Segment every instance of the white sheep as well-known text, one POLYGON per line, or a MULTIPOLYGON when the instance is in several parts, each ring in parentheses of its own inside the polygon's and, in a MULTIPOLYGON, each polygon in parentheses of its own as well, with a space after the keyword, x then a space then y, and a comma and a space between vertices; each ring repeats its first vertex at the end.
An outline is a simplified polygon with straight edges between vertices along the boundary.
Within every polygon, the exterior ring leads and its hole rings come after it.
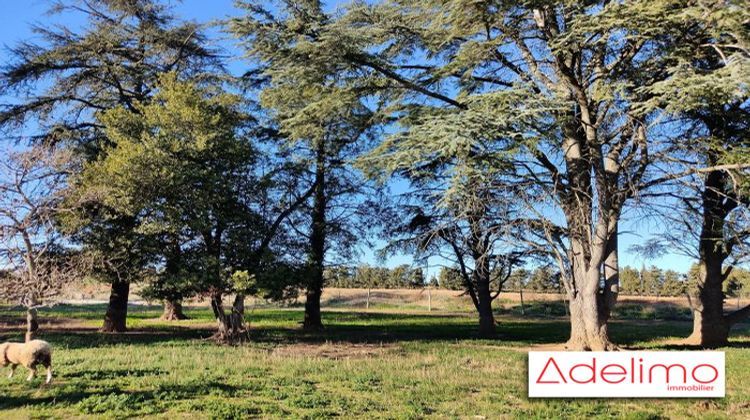
POLYGON ((52 351, 50 346, 47 342, 40 340, 34 340, 24 343, 17 343, 7 342, 0 345, 0 366, 5 367, 9 365, 12 367, 8 378, 12 378, 15 372, 15 368, 20 364, 27 368, 30 372, 27 380, 30 381, 36 376, 36 370, 38 365, 42 365, 47 369, 46 374, 46 384, 50 383, 52 379, 52 351))

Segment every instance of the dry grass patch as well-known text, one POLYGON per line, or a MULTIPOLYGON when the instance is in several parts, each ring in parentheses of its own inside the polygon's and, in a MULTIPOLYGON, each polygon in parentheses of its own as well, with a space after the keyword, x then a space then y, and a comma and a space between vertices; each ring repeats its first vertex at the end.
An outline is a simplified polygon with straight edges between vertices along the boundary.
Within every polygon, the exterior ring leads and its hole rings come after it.
POLYGON ((326 342, 320 344, 298 343, 277 347, 271 351, 271 356, 284 357, 293 357, 322 358, 338 360, 345 359, 358 359, 378 357, 388 354, 398 353, 399 348, 396 344, 384 343, 374 344, 368 343, 326 342))

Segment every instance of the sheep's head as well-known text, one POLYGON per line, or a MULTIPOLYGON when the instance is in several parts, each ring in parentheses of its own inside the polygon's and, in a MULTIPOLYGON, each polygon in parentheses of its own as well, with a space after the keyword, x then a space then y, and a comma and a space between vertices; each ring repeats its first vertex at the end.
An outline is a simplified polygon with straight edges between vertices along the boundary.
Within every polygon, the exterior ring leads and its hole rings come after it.
POLYGON ((0 366, 5 367, 11 362, 7 359, 7 358, 6 354, 7 350, 10 345, 10 343, 6 342, 1 344, 0 345, 0 366))

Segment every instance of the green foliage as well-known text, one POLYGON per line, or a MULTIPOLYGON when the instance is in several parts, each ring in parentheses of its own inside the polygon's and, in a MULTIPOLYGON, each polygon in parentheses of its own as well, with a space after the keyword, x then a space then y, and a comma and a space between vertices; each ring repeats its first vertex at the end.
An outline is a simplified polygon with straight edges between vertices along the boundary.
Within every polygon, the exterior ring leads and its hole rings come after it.
POLYGON ((659 295, 664 296, 684 296, 687 289, 686 284, 684 280, 681 275, 673 270, 666 270, 664 274, 659 295))
POLYGON ((750 29, 747 25, 750 13, 742 0, 719 1, 708 0, 692 2, 680 2, 679 7, 666 8, 661 18, 680 26, 691 26, 693 31, 669 50, 664 60, 672 65, 668 70, 671 77, 642 90, 648 92, 646 106, 659 106, 672 113, 678 114, 710 108, 720 107, 737 102, 744 102, 750 93, 750 29))
POLYGON ((393 268, 381 267, 365 265, 361 265, 354 268, 345 267, 341 266, 337 267, 332 267, 325 270, 325 283, 326 287, 346 288, 368 288, 399 289, 422 288, 426 286, 422 269, 418 267, 414 268, 407 265, 400 265, 393 268))
POLYGON ((724 290, 726 295, 730 297, 745 297, 750 295, 750 271, 746 269, 738 267, 734 267, 724 284, 724 290))
POLYGON ((629 266, 626 266, 620 269, 620 293, 624 294, 635 295, 642 295, 644 292, 641 281, 640 273, 636 270, 629 266))
POLYGON ((143 399, 136 396, 125 393, 121 394, 113 393, 102 395, 94 395, 81 400, 78 404, 78 408, 82 414, 123 414, 132 411, 137 410, 143 401, 143 399))
POLYGON ((131 109, 135 102, 148 100, 160 74, 172 71, 191 76, 198 74, 205 78, 215 78, 222 72, 217 52, 206 46, 207 40, 199 23, 181 21, 174 16, 169 6, 155 0, 124 1, 120 0, 96 0, 81 2, 74 0, 54 1, 49 11, 53 15, 63 14, 75 17, 76 25, 60 26, 43 25, 33 26, 34 38, 11 47, 9 55, 0 72, 0 91, 4 95, 12 95, 20 100, 0 110, 0 128, 11 133, 20 127, 25 127, 36 141, 70 142, 78 146, 85 156, 93 159, 109 141, 92 117, 95 112, 123 106, 131 109))
POLYGON ((562 291, 562 285, 560 284, 559 273, 554 272, 552 268, 548 266, 543 266, 537 268, 532 271, 528 281, 525 286, 533 291, 542 292, 550 292, 557 293, 562 291))
POLYGON ((354 248, 368 232, 368 219, 374 218, 378 211, 375 191, 351 166, 351 162, 363 151, 369 149, 377 138, 375 114, 356 86, 348 84, 334 61, 327 60, 326 54, 332 53, 333 41, 327 37, 330 23, 319 2, 284 2, 278 10, 248 2, 237 2, 240 7, 247 9, 247 15, 230 21, 230 30, 241 42, 265 82, 258 86, 259 98, 271 126, 277 131, 281 148, 289 153, 287 158, 298 163, 314 176, 313 181, 321 191, 314 196, 316 203, 324 202, 325 214, 315 215, 314 204, 306 207, 311 225, 325 225, 326 249, 343 256, 351 256, 354 248), (307 37, 299 35, 304 30, 314 30, 319 36, 307 37))
POLYGON ((640 271, 636 270, 629 266, 626 266, 621 269, 620 276, 620 294, 627 295, 654 296, 666 296, 671 297, 684 296, 688 288, 688 279, 689 275, 685 276, 673 270, 662 270, 654 266, 648 268, 642 267, 640 271))
POLYGON ((663 275, 662 270, 652 266, 650 269, 642 268, 640 272, 641 282, 643 286, 643 293, 647 295, 654 296, 659 296, 661 289, 661 285, 663 281, 663 275))
POLYGON ((238 293, 245 294, 245 295, 250 294, 256 286, 257 283, 255 277, 245 270, 234 272, 231 276, 230 281, 232 285, 232 289, 238 293))
POLYGON ((454 268, 446 267, 441 267, 438 276, 438 282, 441 288, 452 290, 465 290, 465 282, 459 270, 454 268))
POLYGON ((105 149, 101 158, 87 164, 77 178, 75 196, 84 197, 133 221, 133 232, 149 244, 148 253, 155 279, 147 290, 150 297, 180 299, 215 289, 232 289, 238 284, 242 291, 251 288, 249 270, 257 270, 252 254, 241 252, 247 248, 247 242, 232 242, 243 236, 257 235, 265 230, 264 220, 253 212, 246 204, 263 193, 262 183, 256 182, 253 167, 258 154, 241 134, 245 118, 240 109, 240 99, 217 89, 179 80, 175 73, 161 76, 152 100, 148 102, 134 102, 131 109, 120 107, 101 113, 99 119, 111 144, 105 149), (236 282, 238 273, 247 273, 246 281, 236 282))
MULTIPOLYGON (((204 79, 217 79, 222 72, 216 52, 206 46, 206 39, 199 24, 181 21, 171 14, 170 7, 158 1, 95 0, 91 1, 62 0, 51 3, 50 15, 68 15, 76 23, 69 25, 33 25, 34 36, 9 48, 9 53, 0 70, 0 96, 14 99, 0 106, 0 132, 10 138, 66 148, 76 153, 76 159, 92 162, 101 156, 103 149, 112 145, 96 114, 121 107, 134 111, 134 104, 149 101, 161 74, 171 71, 184 75, 201 74, 204 79)), ((69 196, 65 205, 75 210, 62 212, 55 225, 65 236, 65 240, 82 246, 89 260, 94 261, 91 276, 107 282, 140 280, 151 275, 148 266, 154 263, 151 239, 136 231, 139 223, 129 215, 120 213, 105 203, 102 190, 78 188, 69 196)), ((72 170, 63 172, 64 176, 81 171, 77 165, 72 170)))
POLYGON ((507 290, 517 290, 525 288, 528 282, 531 275, 530 271, 524 268, 519 268, 512 271, 507 283, 507 290))

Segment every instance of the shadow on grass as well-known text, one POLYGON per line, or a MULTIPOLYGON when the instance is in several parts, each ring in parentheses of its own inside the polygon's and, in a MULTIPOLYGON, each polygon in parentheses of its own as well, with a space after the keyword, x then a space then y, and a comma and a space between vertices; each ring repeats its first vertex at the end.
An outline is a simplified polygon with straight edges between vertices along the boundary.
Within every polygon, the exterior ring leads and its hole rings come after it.
MULTIPOLYGON (((678 344, 670 344, 658 345, 649 349, 668 350, 679 350, 683 351, 692 350, 705 350, 707 349, 696 345, 682 344, 676 343, 678 344)), ((746 340, 735 340, 726 345, 720 348, 750 348, 750 341, 746 340)))
MULTIPOLYGON (((569 323, 565 316, 525 317, 500 315, 496 334, 491 337, 480 337, 476 318, 471 314, 424 313, 418 314, 377 312, 323 311, 325 329, 308 333, 298 326, 303 314, 300 310, 263 309, 248 313, 251 342, 263 345, 284 345, 296 343, 353 343, 357 344, 378 343, 478 340, 522 346, 561 343, 567 340, 569 332, 569 323)), ((163 323, 141 327, 122 334, 100 334, 95 328, 81 329, 56 329, 54 323, 48 324, 40 337, 58 346, 70 348, 86 348, 119 345, 149 345, 163 343, 173 345, 191 345, 197 340, 209 338, 215 331, 210 325, 211 315, 205 308, 189 312, 194 317, 207 323, 179 325, 163 323)), ((623 347, 641 346, 650 341, 657 341, 672 337, 687 337, 691 330, 691 323, 686 321, 648 320, 614 320, 609 323, 612 340, 623 347)), ((91 311, 87 305, 76 305, 51 313, 60 317, 91 311)), ((142 318, 156 313, 149 308, 138 308, 133 315, 142 318)), ((22 330, 16 329, 12 336, 0 339, 22 339, 22 330)), ((748 346, 746 342, 734 342, 740 347, 748 346)))
MULTIPOLYGON (((493 337, 480 337, 477 322, 473 317, 464 316, 459 323, 456 316, 444 315, 417 315, 354 313, 349 312, 347 317, 373 320, 372 324, 356 325, 356 321, 341 322, 335 319, 329 320, 324 319, 325 328, 321 331, 307 332, 298 328, 255 328, 251 333, 253 341, 276 344, 341 342, 352 343, 375 343, 439 341, 476 340, 501 344, 513 343, 521 346, 551 344, 565 342, 569 336, 569 320, 563 317, 536 319, 499 318, 496 333, 493 337), (393 317, 400 319, 404 323, 388 324, 393 317)), ((687 336, 692 328, 689 322, 671 321, 638 322, 626 321, 614 321, 609 324, 613 340, 620 345, 629 346, 643 342, 660 340, 677 336, 687 336)))
MULTIPOLYGON (((194 399, 208 395, 227 397, 236 397, 254 390, 253 385, 232 385, 214 380, 191 381, 183 384, 169 383, 162 383, 150 390, 124 390, 118 387, 108 387, 96 390, 87 389, 82 380, 116 378, 133 375, 133 371, 127 372, 116 370, 106 370, 95 373, 104 375, 97 378, 78 375, 66 375, 66 384, 52 388, 41 397, 33 393, 22 396, 3 396, 0 400, 0 410, 6 410, 34 406, 50 406, 55 405, 74 409, 84 415, 106 414, 112 416, 129 418, 147 414, 156 414, 167 411, 171 405, 178 401, 194 399)), ((137 372, 144 376, 159 375, 155 372, 137 372)))
MULTIPOLYGON (((647 300, 630 300, 618 304, 614 309, 611 315, 612 320, 658 320, 681 321, 688 321, 692 320, 692 314, 689 308, 685 307, 673 302, 663 301, 649 303, 647 300)), ((568 315, 567 303, 563 301, 532 301, 521 307, 521 305, 514 305, 500 311, 500 313, 504 313, 515 316, 534 317, 562 317, 568 315)))
POLYGON ((126 369, 84 370, 66 373, 65 378, 68 379, 79 378, 89 380, 97 380, 116 379, 126 377, 139 377, 156 376, 168 373, 161 369, 152 368, 150 369, 126 369))

